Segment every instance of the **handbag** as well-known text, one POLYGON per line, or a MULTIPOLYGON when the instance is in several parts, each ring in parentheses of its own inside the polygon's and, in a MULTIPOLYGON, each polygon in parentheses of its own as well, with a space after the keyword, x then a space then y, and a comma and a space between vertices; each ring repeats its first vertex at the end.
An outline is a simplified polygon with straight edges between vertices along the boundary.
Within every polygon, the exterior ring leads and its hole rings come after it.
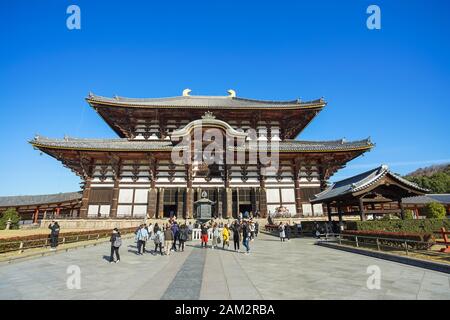
POLYGON ((221 239, 219 236, 217 239, 217 243, 220 244, 221 243, 221 239))

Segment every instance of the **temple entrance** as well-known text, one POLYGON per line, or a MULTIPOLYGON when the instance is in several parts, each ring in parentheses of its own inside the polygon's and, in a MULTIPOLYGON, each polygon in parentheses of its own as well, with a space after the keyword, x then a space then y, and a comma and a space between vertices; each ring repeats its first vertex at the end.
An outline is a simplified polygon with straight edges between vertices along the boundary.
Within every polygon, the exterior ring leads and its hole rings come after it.
POLYGON ((176 216, 177 210, 177 206, 175 205, 164 205, 164 216, 165 218, 169 218, 173 216, 176 216))
POLYGON ((239 207, 239 213, 240 211, 243 215, 243 218, 249 218, 249 215, 252 210, 252 205, 250 204, 240 204, 239 207))

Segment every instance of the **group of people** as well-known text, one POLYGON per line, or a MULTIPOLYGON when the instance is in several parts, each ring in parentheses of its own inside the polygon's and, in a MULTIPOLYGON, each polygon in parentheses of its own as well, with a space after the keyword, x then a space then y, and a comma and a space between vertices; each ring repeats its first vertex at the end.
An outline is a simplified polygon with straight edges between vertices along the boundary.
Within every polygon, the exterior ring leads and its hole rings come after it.
MULTIPOLYGON (((173 252, 183 252, 185 248, 185 241, 192 240, 193 230, 194 226, 191 223, 179 225, 176 220, 171 218, 166 224, 161 226, 157 223, 153 224, 142 224, 135 230, 135 237, 137 249, 136 254, 141 255, 148 252, 154 255, 169 255, 173 252), (149 251, 145 248, 151 240, 154 244, 154 249, 149 251)), ((201 235, 200 240, 201 244, 201 248, 207 248, 210 239, 211 241, 211 249, 217 249, 222 242, 222 250, 229 250, 231 238, 234 244, 234 251, 240 252, 240 242, 245 248, 245 253, 249 255, 250 249, 250 242, 254 240, 258 235, 259 229, 258 221, 238 219, 230 225, 221 223, 219 224, 213 221, 199 225, 201 235)), ((121 236, 119 231, 116 227, 112 233, 110 240, 111 244, 111 248, 110 263, 118 263, 120 259, 119 249, 122 244, 121 236)))
POLYGON ((234 251, 240 252, 240 244, 242 239, 242 244, 246 249, 245 253, 250 254, 250 242, 254 240, 257 236, 259 231, 259 226, 258 221, 239 219, 234 221, 231 225, 224 224, 221 231, 218 224, 213 222, 208 224, 205 223, 200 226, 201 232, 201 248, 207 248, 209 239, 210 232, 212 236, 211 249, 216 249, 221 242, 222 244, 222 249, 225 250, 225 246, 227 250, 229 250, 231 237, 233 239, 234 251))

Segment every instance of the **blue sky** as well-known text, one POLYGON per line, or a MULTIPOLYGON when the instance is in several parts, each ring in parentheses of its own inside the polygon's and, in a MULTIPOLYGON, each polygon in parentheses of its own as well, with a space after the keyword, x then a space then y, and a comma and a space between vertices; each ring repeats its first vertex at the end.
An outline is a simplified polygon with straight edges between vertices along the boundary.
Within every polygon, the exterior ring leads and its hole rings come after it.
POLYGON ((0 116, 1 122, 0 195, 39 194, 78 190, 80 179, 54 159, 35 150, 26 142, 37 134, 61 139, 65 135, 90 138, 112 138, 116 135, 84 101, 89 91, 105 96, 152 97, 180 95, 183 88, 192 88, 192 94, 226 95, 226 90, 231 88, 237 91, 238 96, 263 99, 313 99, 324 96, 329 104, 298 138, 306 140, 361 139, 370 136, 376 147, 364 156, 350 162, 346 168, 336 173, 333 179, 340 179, 385 163, 401 174, 432 164, 450 161, 449 117, 450 59, 450 2, 445 0, 422 1, 336 0, 296 1, 125 1, 30 1, 1 1, 0 20, 0 116), (66 9, 71 3, 81 7, 81 30, 68 30, 66 26, 66 9), (366 26, 366 7, 376 3, 381 9, 381 30, 369 30, 366 26))

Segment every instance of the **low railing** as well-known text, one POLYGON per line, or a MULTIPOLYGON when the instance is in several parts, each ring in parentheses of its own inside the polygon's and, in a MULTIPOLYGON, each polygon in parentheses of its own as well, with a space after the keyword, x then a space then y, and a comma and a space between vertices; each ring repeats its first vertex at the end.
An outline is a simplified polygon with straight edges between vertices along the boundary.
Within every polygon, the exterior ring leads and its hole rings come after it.
POLYGON ((436 241, 421 241, 406 239, 371 236, 367 236, 348 234, 341 234, 330 233, 318 235, 318 238, 327 241, 337 242, 341 245, 351 245, 357 247, 365 247, 375 249, 378 251, 404 251, 406 255, 415 252, 424 254, 442 256, 439 251, 433 251, 429 250, 432 246, 436 245, 436 241))
MULTIPOLYGON (((50 245, 50 235, 45 235, 36 239, 11 240, 9 242, 8 239, 0 240, 0 254, 5 253, 12 252, 16 252, 16 251, 20 254, 26 250, 38 248, 48 248, 50 245)), ((58 245, 62 245, 72 243, 84 241, 98 240, 111 237, 111 232, 112 231, 108 230, 90 233, 86 233, 72 234, 67 235, 61 234, 58 238, 58 245)), ((121 232, 122 235, 133 233, 135 228, 131 228, 127 229, 122 229, 121 232)))

